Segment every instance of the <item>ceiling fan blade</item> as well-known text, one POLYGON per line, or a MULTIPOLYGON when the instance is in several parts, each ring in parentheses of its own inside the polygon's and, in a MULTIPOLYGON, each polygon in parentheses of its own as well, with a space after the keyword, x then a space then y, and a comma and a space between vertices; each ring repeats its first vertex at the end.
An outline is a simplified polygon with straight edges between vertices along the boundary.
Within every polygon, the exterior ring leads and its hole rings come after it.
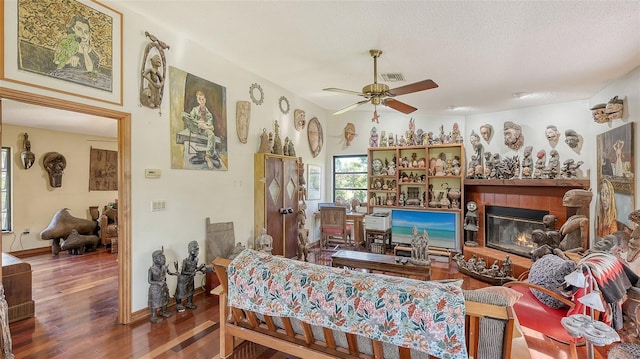
POLYGON ((416 92, 422 91, 435 88, 439 87, 435 82, 430 79, 421 81, 392 89, 386 92, 391 96, 396 96, 416 92))
POLYGON ((383 99, 383 104, 388 107, 392 108, 403 113, 408 114, 413 112, 417 110, 418 109, 414 107, 397 100, 393 99, 385 99, 384 101, 383 99))
POLYGON ((344 108, 340 110, 333 113, 333 115, 338 115, 344 113, 353 109, 361 105, 369 102, 369 100, 363 100, 351 105, 344 108))
POLYGON ((324 91, 329 91, 347 94, 350 94, 360 96, 366 96, 366 94, 359 92, 348 90, 336 88, 325 88, 324 91))

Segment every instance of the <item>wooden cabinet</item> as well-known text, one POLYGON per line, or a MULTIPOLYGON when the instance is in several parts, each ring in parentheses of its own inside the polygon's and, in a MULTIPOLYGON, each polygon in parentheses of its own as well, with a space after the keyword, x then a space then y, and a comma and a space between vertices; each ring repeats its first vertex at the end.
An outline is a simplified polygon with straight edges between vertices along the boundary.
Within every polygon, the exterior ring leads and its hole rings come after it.
POLYGON ((462 211, 464 201, 463 197, 464 175, 464 150, 462 144, 448 144, 444 145, 399 147, 385 147, 369 148, 368 153, 369 168, 368 197, 370 211, 376 207, 462 211))
POLYGON ((254 157, 254 235, 258 236, 262 228, 266 228, 268 234, 273 237, 273 247, 272 254, 277 255, 283 255, 288 258, 295 257, 297 253, 297 220, 299 185, 298 165, 296 157, 258 153, 254 157))

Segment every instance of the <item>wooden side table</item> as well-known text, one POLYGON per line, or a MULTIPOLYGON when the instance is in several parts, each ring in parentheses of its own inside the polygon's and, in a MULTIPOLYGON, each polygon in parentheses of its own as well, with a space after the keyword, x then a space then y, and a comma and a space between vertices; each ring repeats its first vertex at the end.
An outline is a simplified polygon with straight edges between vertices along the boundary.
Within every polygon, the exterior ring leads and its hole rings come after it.
POLYGON ((385 231, 367 229, 365 230, 366 236, 365 234, 366 240, 366 249, 371 252, 371 244, 376 242, 376 240, 380 241, 383 247, 387 241, 386 249, 391 249, 392 244, 391 229, 383 230, 385 231))

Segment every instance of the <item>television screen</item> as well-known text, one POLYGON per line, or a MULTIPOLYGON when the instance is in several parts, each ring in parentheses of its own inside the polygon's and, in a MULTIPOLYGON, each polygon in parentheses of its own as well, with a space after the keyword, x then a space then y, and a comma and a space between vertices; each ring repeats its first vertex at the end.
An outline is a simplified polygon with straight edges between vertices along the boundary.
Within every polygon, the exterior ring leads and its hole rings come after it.
POLYGON ((413 210, 397 210, 393 209, 391 218, 392 234, 392 241, 395 243, 410 244, 413 237, 413 228, 416 227, 420 236, 425 228, 429 238, 429 246, 443 248, 447 248, 459 251, 461 240, 458 233, 460 224, 458 212, 431 211, 413 210))

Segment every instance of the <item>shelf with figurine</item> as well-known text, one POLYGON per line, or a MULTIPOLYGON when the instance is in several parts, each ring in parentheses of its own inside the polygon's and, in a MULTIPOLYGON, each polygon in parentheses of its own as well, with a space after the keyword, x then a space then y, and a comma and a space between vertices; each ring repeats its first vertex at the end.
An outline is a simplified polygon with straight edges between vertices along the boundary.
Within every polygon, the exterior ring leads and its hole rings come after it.
POLYGON ((425 134, 423 130, 413 131, 414 123, 410 122, 409 130, 398 139, 391 134, 387 137, 383 130, 380 135, 376 132, 368 152, 369 169, 368 188, 369 212, 375 207, 434 210, 461 211, 459 203, 464 203, 462 189, 464 185, 464 147, 456 125, 449 136, 444 134, 444 127, 440 127, 441 136, 435 138, 432 133, 425 134))

